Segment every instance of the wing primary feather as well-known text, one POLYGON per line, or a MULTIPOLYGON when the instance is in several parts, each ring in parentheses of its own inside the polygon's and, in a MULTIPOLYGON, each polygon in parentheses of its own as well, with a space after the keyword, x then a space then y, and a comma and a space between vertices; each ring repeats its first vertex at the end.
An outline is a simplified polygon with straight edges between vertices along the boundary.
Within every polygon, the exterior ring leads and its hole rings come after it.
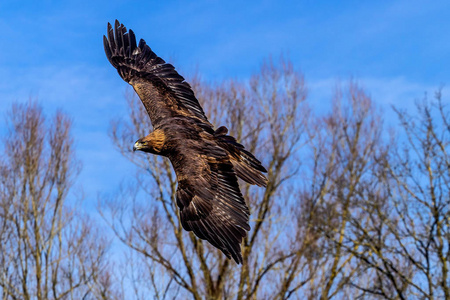
POLYGON ((112 63, 111 58, 112 54, 108 39, 107 38, 104 34, 103 39, 103 41, 105 53, 109 61, 112 63))
POLYGON ((228 250, 235 261, 239 264, 242 262, 242 258, 240 255, 240 245, 237 243, 230 243, 230 238, 223 232, 222 228, 224 228, 227 226, 221 226, 221 228, 220 228, 214 224, 217 222, 212 222, 212 220, 206 219, 205 222, 207 222, 208 226, 213 229, 214 229, 214 234, 218 237, 214 240, 217 242, 217 238, 225 245, 220 249, 223 253, 225 249, 228 250))
POLYGON ((122 51, 121 52, 122 46, 122 42, 121 31, 119 30, 120 24, 118 20, 115 20, 115 25, 114 29, 115 35, 115 41, 117 52, 116 50, 116 55, 120 55, 122 51))
POLYGON ((203 227, 198 225, 202 223, 201 222, 191 221, 187 222, 189 223, 190 230, 194 231, 195 234, 200 238, 204 240, 206 240, 208 237, 208 233, 205 233, 203 227))
POLYGON ((212 228, 206 220, 200 220, 201 227, 205 229, 208 233, 207 238, 208 242, 209 242, 215 247, 220 250, 230 259, 231 259, 231 253, 229 252, 222 239, 213 238, 215 234, 210 232, 208 229, 212 228))
MULTIPOLYGON (((125 31, 123 35, 122 34, 124 47, 124 55, 126 59, 129 59, 131 56, 129 36, 129 34, 125 31)), ((125 28, 124 26, 123 28, 125 28)))
POLYGON ((137 50, 136 39, 134 32, 130 29, 129 32, 129 36, 128 34, 130 46, 130 51, 131 55, 133 55, 135 50, 136 48, 137 50))
POLYGON ((112 55, 115 55, 116 47, 114 35, 114 32, 111 24, 109 22, 108 24, 108 28, 107 32, 108 36, 108 43, 111 50, 112 55))
POLYGON ((128 52, 128 38, 126 30, 126 28, 122 23, 119 28, 121 32, 120 33, 121 41, 122 45, 121 49, 122 55, 123 56, 126 58, 129 57, 128 52))

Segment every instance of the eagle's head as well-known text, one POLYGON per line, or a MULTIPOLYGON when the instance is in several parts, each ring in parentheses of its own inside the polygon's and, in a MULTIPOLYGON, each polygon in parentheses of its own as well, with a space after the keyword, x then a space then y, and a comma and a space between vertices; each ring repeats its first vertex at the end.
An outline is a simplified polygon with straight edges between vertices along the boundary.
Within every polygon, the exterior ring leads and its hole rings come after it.
POLYGON ((164 133, 160 130, 156 130, 154 131, 148 135, 136 141, 133 147, 133 151, 137 150, 146 152, 154 154, 161 155, 165 144, 165 137, 164 133))

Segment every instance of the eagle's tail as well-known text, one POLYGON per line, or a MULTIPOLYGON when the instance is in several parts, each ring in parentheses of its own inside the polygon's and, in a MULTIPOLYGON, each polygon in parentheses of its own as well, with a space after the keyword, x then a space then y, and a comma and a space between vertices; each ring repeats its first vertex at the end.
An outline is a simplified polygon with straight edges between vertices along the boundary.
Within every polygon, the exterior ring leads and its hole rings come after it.
POLYGON ((268 186, 267 185, 267 178, 262 174, 268 171, 264 168, 259 160, 255 158, 253 154, 245 150, 244 146, 238 143, 234 137, 227 135, 228 129, 224 126, 222 126, 215 131, 215 137, 217 138, 219 145, 227 151, 230 155, 233 166, 237 176, 248 183, 264 187, 268 186))

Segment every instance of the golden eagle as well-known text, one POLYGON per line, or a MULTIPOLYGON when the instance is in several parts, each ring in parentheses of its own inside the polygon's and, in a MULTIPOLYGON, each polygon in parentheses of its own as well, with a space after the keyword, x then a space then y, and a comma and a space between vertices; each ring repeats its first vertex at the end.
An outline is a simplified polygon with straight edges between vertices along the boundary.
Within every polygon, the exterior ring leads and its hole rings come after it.
POLYGON ((249 210, 239 188, 237 176, 251 184, 267 186, 267 179, 261 172, 267 172, 258 160, 231 136, 227 135, 228 129, 223 126, 214 131, 189 84, 178 74, 173 65, 167 63, 155 54, 142 38, 137 46, 134 33, 116 20, 114 28, 108 23, 107 36, 103 37, 105 53, 110 63, 116 68, 122 79, 132 85, 146 109, 153 125, 153 132, 137 141, 132 149, 168 157, 176 173, 178 184, 176 195, 176 203, 180 210, 180 217, 183 228, 188 231, 193 231, 198 238, 205 239, 221 251, 229 258, 233 258, 238 264, 242 262, 240 245, 249 230, 249 210))

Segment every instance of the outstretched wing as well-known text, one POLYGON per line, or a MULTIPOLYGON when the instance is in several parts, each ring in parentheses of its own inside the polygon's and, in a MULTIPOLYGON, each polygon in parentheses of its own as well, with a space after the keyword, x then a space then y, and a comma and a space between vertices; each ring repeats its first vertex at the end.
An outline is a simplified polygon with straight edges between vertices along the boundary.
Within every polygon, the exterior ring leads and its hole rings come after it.
POLYGON ((193 231, 195 235, 210 242, 214 246, 219 249, 229 258, 233 258, 238 264, 242 262, 240 243, 250 229, 249 222, 249 210, 240 191, 237 179, 233 166, 224 150, 217 146, 206 146, 206 151, 198 152, 192 149, 183 156, 171 159, 178 178, 177 204, 180 209, 180 217, 183 228, 188 231, 193 231))
POLYGON ((153 126, 156 128, 162 120, 166 120, 172 117, 183 116, 193 118, 207 126, 212 127, 205 115, 189 84, 178 74, 173 65, 167 63, 161 58, 157 56, 145 42, 142 38, 137 46, 136 42, 136 38, 132 30, 127 31, 126 27, 115 20, 115 30, 108 22, 108 35, 103 37, 104 46, 106 55, 111 64, 115 67, 122 78, 132 86, 138 94, 146 109, 151 119, 153 126))

